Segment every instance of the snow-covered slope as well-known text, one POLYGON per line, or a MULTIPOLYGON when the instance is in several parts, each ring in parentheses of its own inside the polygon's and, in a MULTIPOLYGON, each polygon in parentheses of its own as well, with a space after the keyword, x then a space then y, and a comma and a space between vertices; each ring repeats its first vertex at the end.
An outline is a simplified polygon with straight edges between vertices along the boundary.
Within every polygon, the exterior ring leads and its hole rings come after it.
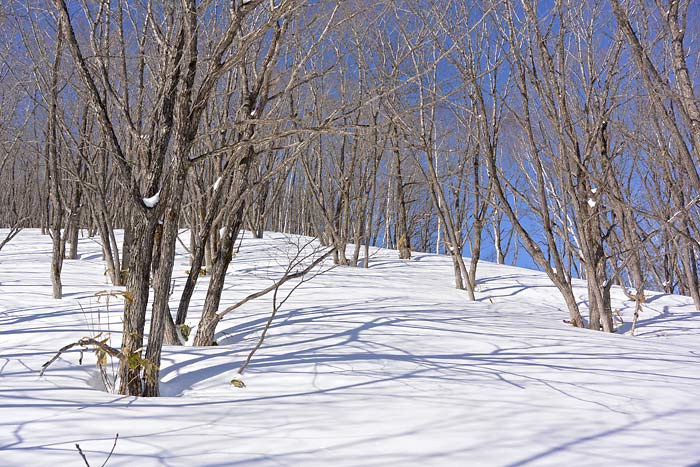
MULTIPOLYGON (((248 303, 219 324, 218 348, 169 347, 164 350, 161 391, 170 397, 151 399, 118 396, 101 391, 95 356, 87 351, 80 366, 78 351, 68 352, 39 378, 39 368, 63 345, 102 330, 111 330, 115 346, 119 343, 121 300, 97 301, 96 292, 112 288, 106 283, 99 245, 91 239, 80 239, 81 259, 64 263, 64 300, 52 300, 49 274, 51 242, 36 231, 25 231, 0 252, 0 466, 74 466, 84 464, 74 444, 78 443, 92 466, 101 465, 119 433, 119 439, 107 466, 380 466, 551 465, 556 466, 699 465, 700 453, 700 316, 685 297, 654 295, 641 316, 637 337, 573 329, 562 322, 568 315, 556 290, 537 272, 483 263, 479 270, 479 302, 469 303, 464 293, 454 289, 450 258, 418 253, 411 262, 399 261, 394 251, 376 251, 368 268, 334 268, 300 288, 281 309, 264 345, 244 375, 245 388, 235 388, 229 383, 257 338, 271 310, 270 296, 248 303)), ((289 246, 283 235, 267 233, 265 240, 245 239, 232 265, 222 303, 223 307, 269 284, 286 260, 279 252, 289 246)), ((189 321, 194 324, 206 290, 206 278, 199 284, 189 321)), ((185 279, 186 257, 177 259, 175 299, 185 279)), ((616 292, 616 303, 628 327, 633 307, 616 292)))

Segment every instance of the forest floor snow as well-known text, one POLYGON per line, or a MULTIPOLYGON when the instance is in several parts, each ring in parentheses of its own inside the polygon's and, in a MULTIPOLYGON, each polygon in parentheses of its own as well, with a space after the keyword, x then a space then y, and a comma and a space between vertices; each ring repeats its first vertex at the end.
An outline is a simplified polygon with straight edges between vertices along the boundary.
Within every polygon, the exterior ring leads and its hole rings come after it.
MULTIPOLYGON (((271 295, 252 301, 231 313, 218 325, 217 347, 164 347, 161 371, 161 398, 134 398, 104 392, 94 353, 86 352, 81 366, 77 349, 66 353, 39 378, 40 367, 64 345, 109 330, 113 345, 119 346, 123 305, 118 297, 98 299, 97 292, 116 289, 107 284, 99 244, 93 239, 80 239, 80 260, 66 260, 63 270, 64 300, 52 300, 49 276, 51 241, 36 230, 25 230, 0 253, 0 466, 83 466, 76 442, 92 466, 101 466, 119 434, 109 466, 531 466, 683 466, 700 465, 700 317, 689 298, 652 293, 640 317, 636 337, 628 334, 634 307, 619 290, 613 290, 615 304, 624 319, 616 335, 571 328, 562 321, 569 318, 559 293, 540 272, 482 262, 479 266, 477 302, 469 302, 465 292, 454 289, 451 261, 448 257, 417 253, 411 261, 400 261, 394 251, 373 249, 369 268, 332 268, 301 286, 281 308, 265 342, 242 377, 246 387, 236 388, 229 383, 257 340, 271 310, 271 295)), ((245 237, 229 271, 221 308, 271 284, 284 268, 295 237, 266 233, 262 240, 245 237)), ((187 257, 181 248, 176 259, 173 310, 186 277, 187 257)), ((195 326, 209 281, 203 276, 193 299, 188 322, 195 326)), ((586 289, 581 282, 576 291, 585 311, 586 289)))

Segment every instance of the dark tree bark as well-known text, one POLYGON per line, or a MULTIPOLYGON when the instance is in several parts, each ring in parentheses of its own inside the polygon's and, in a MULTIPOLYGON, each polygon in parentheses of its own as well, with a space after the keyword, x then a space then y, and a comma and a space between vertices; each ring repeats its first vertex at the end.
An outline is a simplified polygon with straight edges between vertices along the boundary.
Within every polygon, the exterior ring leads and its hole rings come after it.
POLYGON ((61 227, 63 220, 63 206, 60 189, 59 155, 57 131, 58 82, 61 59, 63 39, 60 29, 61 25, 59 21, 59 32, 56 39, 55 55, 52 69, 49 96, 49 113, 47 123, 47 170, 49 178, 49 196, 50 200, 52 251, 51 276, 53 295, 55 299, 63 298, 61 276, 64 254, 64 243, 62 239, 61 227))

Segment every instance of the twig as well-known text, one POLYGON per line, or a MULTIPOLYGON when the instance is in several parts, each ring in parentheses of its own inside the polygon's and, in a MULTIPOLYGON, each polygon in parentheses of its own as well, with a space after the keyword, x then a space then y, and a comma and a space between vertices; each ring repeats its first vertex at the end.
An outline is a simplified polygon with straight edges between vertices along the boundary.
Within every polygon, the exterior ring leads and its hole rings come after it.
POLYGON ((127 357, 120 351, 114 348, 101 341, 94 338, 90 338, 86 337, 81 339, 78 341, 67 345, 61 348, 53 358, 43 364, 39 376, 42 376, 48 367, 58 359, 62 354, 76 346, 85 347, 92 345, 99 348, 111 356, 122 360, 127 357))
POLYGON ((0 250, 16 236, 23 230, 22 224, 30 218, 26 217, 19 220, 10 228, 9 232, 5 238, 5 239, 0 242, 0 250))
POLYGON ((115 449, 119 436, 118 432, 115 437, 114 442, 112 448, 104 462, 101 467, 105 467, 105 466, 111 457, 115 449))
MULTIPOLYGON (((184 243, 181 239, 180 237, 180 233, 178 233, 178 234, 176 237, 177 240, 184 249, 185 249, 186 253, 191 254, 191 252, 190 250, 184 243)), ((185 233, 187 230, 186 228, 186 230, 181 233, 185 233)), ((193 235, 192 232, 191 235, 193 235)))
MULTIPOLYGON (((278 311, 291 296, 299 287, 310 279, 305 279, 302 273, 302 278, 286 295, 278 304, 277 297, 280 287, 285 282, 281 282, 274 287, 272 308, 272 312, 263 329, 257 343, 249 353, 246 359, 239 369, 238 374, 243 374, 256 352, 261 348, 267 333, 271 326, 278 311)), ((310 271, 319 261, 317 260, 308 268, 304 271, 310 271)), ((326 256, 334 251, 335 247, 325 255, 326 256)), ((313 277, 315 277, 322 272, 320 272, 313 277)))
POLYGON ((265 295, 274 290, 279 288, 285 283, 290 280, 304 276, 334 252, 336 248, 334 246, 304 269, 292 274, 286 274, 276 282, 267 288, 249 295, 240 301, 218 313, 218 318, 221 319, 227 314, 243 305, 247 302, 265 295))
MULTIPOLYGON (((119 436, 118 432, 115 437, 113 445, 107 457, 101 466, 101 467, 105 467, 107 463, 110 459, 114 452, 119 436)), ((86 456, 83 452, 79 444, 77 442, 75 445, 79 453, 83 459, 87 467, 91 467, 88 461, 86 456)))
POLYGON ((79 444, 77 442, 75 445, 79 453, 83 459, 87 467, 90 467, 90 465, 85 455, 81 449, 79 444))

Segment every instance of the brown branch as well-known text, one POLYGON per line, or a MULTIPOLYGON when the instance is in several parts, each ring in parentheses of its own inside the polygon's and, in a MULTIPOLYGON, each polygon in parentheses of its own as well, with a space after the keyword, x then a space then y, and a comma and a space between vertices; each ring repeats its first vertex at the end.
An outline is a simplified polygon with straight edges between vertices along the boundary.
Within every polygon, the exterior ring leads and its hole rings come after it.
POLYGON ((4 239, 0 243, 0 250, 15 237, 21 232, 23 228, 22 225, 30 218, 27 216, 15 222, 4 239))
POLYGON ((218 313, 219 321, 227 314, 252 300, 263 296, 274 290, 278 289, 285 283, 290 280, 302 277, 307 274, 318 265, 333 253, 337 248, 332 247, 319 257, 303 270, 290 274, 288 270, 283 277, 273 284, 262 290, 249 295, 240 301, 218 313))
POLYGON ((39 376, 42 376, 48 367, 52 364, 65 352, 75 347, 83 347, 82 351, 87 347, 91 345, 96 347, 105 352, 110 356, 118 358, 120 361, 125 359, 126 355, 122 351, 112 347, 95 338, 85 337, 76 342, 67 345, 61 348, 50 360, 43 364, 39 376))

